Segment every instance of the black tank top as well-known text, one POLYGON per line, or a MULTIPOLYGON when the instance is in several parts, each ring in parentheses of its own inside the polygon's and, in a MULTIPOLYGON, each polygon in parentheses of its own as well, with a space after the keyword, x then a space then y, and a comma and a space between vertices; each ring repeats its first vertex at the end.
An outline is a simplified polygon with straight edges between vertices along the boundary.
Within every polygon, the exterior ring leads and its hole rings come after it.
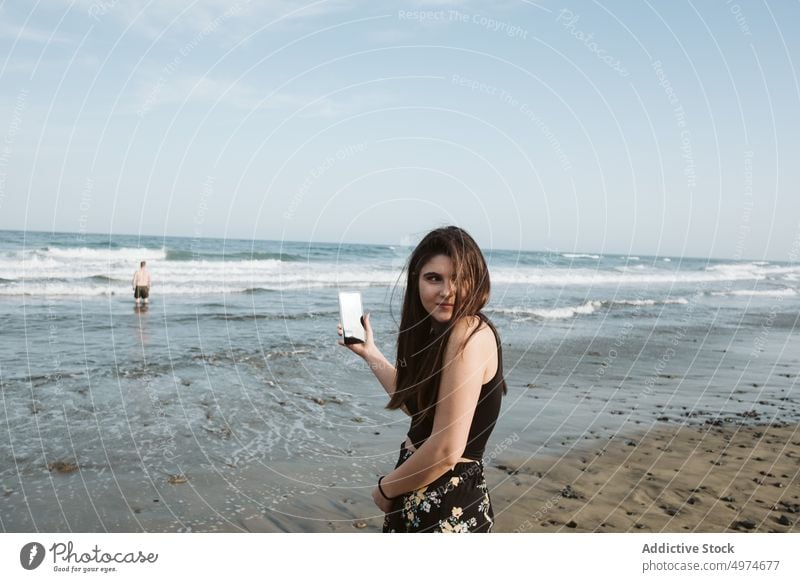
MULTIPOLYGON (((474 460, 482 459, 488 439, 495 425, 501 406, 502 397, 506 390, 506 384, 503 376, 502 355, 501 343, 497 331, 489 319, 484 314, 478 313, 479 317, 488 325, 495 335, 497 346, 497 370, 493 378, 482 386, 478 402, 476 406, 469 433, 466 447, 462 456, 474 460)), ((420 420, 421 415, 415 402, 407 401, 406 406, 412 417, 411 426, 407 434, 415 448, 419 448, 432 433, 433 427, 434 413, 428 415, 424 420, 420 420)))

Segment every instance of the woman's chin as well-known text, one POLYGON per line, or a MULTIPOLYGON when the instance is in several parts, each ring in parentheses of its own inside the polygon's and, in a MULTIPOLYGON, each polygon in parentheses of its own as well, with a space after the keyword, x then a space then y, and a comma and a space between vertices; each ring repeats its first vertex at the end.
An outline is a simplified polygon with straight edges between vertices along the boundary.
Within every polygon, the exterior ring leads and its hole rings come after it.
POLYGON ((431 315, 435 322, 441 324, 445 324, 450 322, 452 318, 452 312, 447 312, 443 313, 438 310, 431 315))

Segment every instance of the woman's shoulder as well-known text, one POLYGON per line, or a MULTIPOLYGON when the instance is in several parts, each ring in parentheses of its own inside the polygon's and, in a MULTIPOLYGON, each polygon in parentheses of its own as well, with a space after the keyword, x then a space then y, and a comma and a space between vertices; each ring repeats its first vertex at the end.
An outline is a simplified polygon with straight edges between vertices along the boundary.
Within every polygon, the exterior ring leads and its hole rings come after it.
POLYGON ((497 332, 493 322, 482 312, 461 318, 461 320, 470 332, 477 327, 481 333, 490 331, 496 334, 497 332))
POLYGON ((461 344, 476 339, 482 344, 489 346, 489 342, 494 345, 496 333, 494 327, 485 315, 480 314, 465 316, 453 323, 453 327, 451 335, 451 339, 461 344))
POLYGON ((470 333, 478 326, 484 325, 483 320, 479 314, 474 315, 465 315, 456 320, 451 323, 452 329, 452 333, 457 334, 470 333))

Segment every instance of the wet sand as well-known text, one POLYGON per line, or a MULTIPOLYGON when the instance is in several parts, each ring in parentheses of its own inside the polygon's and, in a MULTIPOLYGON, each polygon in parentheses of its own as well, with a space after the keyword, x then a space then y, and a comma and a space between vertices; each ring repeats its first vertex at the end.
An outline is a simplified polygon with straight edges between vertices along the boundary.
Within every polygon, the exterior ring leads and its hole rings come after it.
MULTIPOLYGON (((487 465, 486 474, 496 514, 495 532, 558 533, 583 532, 686 532, 709 533, 742 532, 800 532, 800 424, 698 426, 662 424, 649 431, 606 439, 603 444, 577 447, 560 456, 539 456, 528 459, 502 454, 487 465)), ((320 489, 293 501, 287 514, 279 507, 253 508, 234 523, 248 531, 333 531, 337 532, 380 531, 382 520, 368 496, 368 490, 320 489), (314 515, 317 519, 291 517, 290 513, 299 509, 304 516, 314 515)), ((259 480, 257 470, 244 480, 259 480)))
MULTIPOLYGON (((609 438, 600 446, 576 447, 561 456, 539 456, 528 459, 502 454, 487 465, 486 474, 496 514, 495 532, 558 533, 583 532, 656 532, 665 533, 800 532, 800 425, 791 424, 715 426, 711 423, 699 426, 661 424, 649 431, 609 438)), ((340 532, 379 531, 383 520, 369 498, 367 490, 325 488, 294 498, 286 509, 279 505, 266 508, 252 505, 217 531, 240 530, 262 532, 316 531, 340 532)), ((255 483, 264 478, 257 469, 240 475, 241 482, 255 483)))
POLYGON ((763 532, 798 532, 800 516, 800 425, 720 426, 707 424, 702 426, 677 426, 663 425, 646 432, 610 438, 601 446, 593 448, 576 448, 559 457, 542 457, 529 459, 502 457, 486 471, 497 518, 495 532, 693 532, 716 533, 744 531, 763 532))
MULTIPOLYGON (((509 448, 487 464, 486 475, 496 515, 495 532, 748 532, 800 532, 800 424, 698 426, 660 424, 649 431, 603 439, 603 444, 579 445, 559 456, 514 457, 509 448)), ((370 500, 370 487, 353 487, 345 481, 318 486, 300 485, 294 494, 276 496, 271 484, 277 468, 255 464, 241 467, 194 468, 179 476, 152 476, 156 494, 144 490, 136 474, 119 475, 114 486, 99 487, 99 477, 88 466, 74 471, 51 470, 54 498, 71 501, 60 509, 70 516, 68 528, 56 516, 17 528, 5 523, 6 531, 49 531, 242 532, 379 532, 384 518, 370 500), (92 490, 91 501, 79 491, 92 490)), ((55 499, 28 499, 26 505, 32 517, 53 514, 45 510, 55 499)), ((2 503, 12 504, 20 491, 5 487, 2 503)))

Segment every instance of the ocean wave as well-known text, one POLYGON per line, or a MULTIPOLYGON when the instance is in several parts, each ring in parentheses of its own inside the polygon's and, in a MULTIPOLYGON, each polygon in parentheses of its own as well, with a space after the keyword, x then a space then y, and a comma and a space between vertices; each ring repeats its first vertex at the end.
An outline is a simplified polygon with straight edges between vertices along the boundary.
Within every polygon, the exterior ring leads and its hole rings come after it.
POLYGON ((579 306, 558 308, 539 310, 533 310, 532 315, 545 319, 562 319, 574 317, 576 315, 587 315, 595 312, 598 308, 602 307, 602 302, 598 301, 590 301, 579 306))
POLYGON ((159 249, 147 248, 93 248, 89 247, 59 248, 45 247, 34 251, 34 255, 43 258, 52 258, 60 261, 67 260, 122 262, 136 264, 142 260, 165 260, 168 252, 163 247, 159 249))
MULTIPOLYGON (((256 294, 273 292, 302 291, 312 289, 337 288, 343 285, 320 280, 316 281, 283 282, 278 281, 255 288, 229 281, 199 281, 194 284, 158 284, 151 287, 151 296, 155 297, 160 295, 205 297, 206 296, 233 294, 256 294)), ((90 284, 78 282, 26 282, 16 282, 0 287, 0 296, 81 296, 86 297, 109 296, 126 296, 133 293, 129 284, 108 283, 104 285, 90 284)), ((353 288, 383 287, 384 283, 346 281, 346 287, 353 288)))
POLYGON ((754 261, 756 262, 727 263, 712 265, 705 268, 705 272, 719 273, 724 276, 732 278, 748 276, 753 278, 761 276, 788 273, 796 273, 800 272, 800 268, 795 266, 772 266, 768 263, 763 261, 754 261))
MULTIPOLYGON (((154 289, 172 289, 172 294, 194 294, 198 288, 207 290, 222 288, 224 293, 253 293, 339 287, 403 286, 403 278, 399 277, 402 266, 383 259, 360 259, 347 262, 312 260, 289 262, 273 257, 284 256, 279 253, 264 253, 258 260, 241 259, 248 252, 237 252, 234 260, 150 260, 149 269, 153 277, 154 289)), ((492 283, 496 285, 524 285, 534 288, 567 288, 590 289, 597 286, 673 287, 710 283, 708 291, 714 291, 714 284, 736 281, 781 281, 800 276, 800 267, 750 263, 728 263, 690 268, 643 264, 620 265, 617 261, 613 267, 604 268, 528 265, 504 266, 491 269, 492 283)), ((123 293, 135 270, 142 250, 130 247, 115 249, 97 249, 81 247, 74 249, 54 249, 16 252, 0 257, 0 287, 5 295, 23 294, 20 285, 26 284, 25 294, 52 294, 43 284, 52 289, 59 284, 64 285, 64 294, 101 295, 123 293)), ((146 250, 156 256, 166 257, 171 252, 162 248, 146 250)))
MULTIPOLYGON (((227 292, 257 293, 322 288, 355 287, 404 287, 394 270, 349 265, 345 267, 329 263, 313 264, 289 264, 274 260, 260 261, 211 262, 197 261, 158 263, 150 268, 155 291, 172 288, 174 294, 188 294, 222 288, 227 292)), ((733 269, 718 271, 665 272, 650 268, 621 270, 617 267, 610 270, 525 268, 498 268, 492 272, 492 285, 524 285, 534 288, 579 288, 588 289, 604 286, 620 286, 657 288, 706 283, 710 284, 737 281, 758 281, 772 278, 769 272, 733 269)), ((26 287, 25 294, 48 295, 61 284, 67 294, 108 294, 109 287, 117 292, 125 292, 134 270, 131 266, 85 265, 20 265, 10 268, 0 262, 0 287, 5 295, 22 294, 22 285, 26 287), (93 289, 77 291, 88 286, 93 289)), ((782 273, 775 280, 783 280, 792 273, 782 273)))
POLYGON ((243 251, 224 253, 219 252, 209 253, 196 250, 167 249, 165 260, 171 262, 205 261, 212 262, 249 261, 298 262, 306 260, 305 258, 297 255, 283 253, 252 251, 253 252, 243 251))
MULTIPOLYGON (((94 297, 107 296, 132 296, 132 290, 130 286, 111 285, 88 285, 84 284, 59 282, 60 283, 26 284, 16 283, 12 285, 0 288, 0 296, 39 296, 43 297, 52 296, 94 297)), ((165 285, 154 287, 150 295, 186 295, 201 296, 244 292, 245 288, 220 285, 205 285, 181 286, 165 285)))
POLYGON ((800 275, 800 267, 760 266, 750 263, 743 265, 727 264, 717 265, 701 270, 669 270, 659 267, 649 267, 645 265, 619 266, 612 269, 565 268, 527 268, 523 269, 497 268, 491 274, 493 283, 523 284, 538 287, 552 286, 561 287, 590 287, 598 285, 645 285, 650 284, 670 286, 678 284, 709 283, 736 281, 754 281, 783 278, 790 275, 800 275))
POLYGON ((507 308, 493 309, 492 312, 507 315, 524 320, 529 319, 566 319, 581 315, 589 315, 602 308, 612 308, 616 306, 645 306, 668 305, 681 305, 689 303, 688 299, 681 297, 660 300, 646 299, 591 300, 580 305, 551 308, 507 308))
POLYGON ((592 254, 570 253, 563 253, 561 256, 565 258, 576 259, 590 259, 597 260, 603 258, 599 255, 592 254))
POLYGON ((643 300, 615 300, 604 302, 604 304, 615 305, 649 306, 661 304, 668 305, 682 305, 690 303, 688 299, 682 297, 678 298, 672 298, 661 300, 653 300, 649 299, 643 300))
POLYGON ((59 283, 53 284, 27 284, 13 283, 15 284, 0 288, 0 296, 52 297, 63 296, 77 296, 86 297, 121 294, 122 288, 118 289, 111 289, 107 286, 105 287, 91 286, 79 286, 72 284, 59 283))
POLYGON ((253 288, 246 288, 243 293, 254 295, 265 294, 273 294, 279 291, 275 289, 270 289, 255 287, 253 288))
MULTIPOLYGON (((246 252, 226 253, 224 256, 224 260, 248 260, 253 261, 276 260, 282 262, 299 262, 308 261, 307 257, 291 254, 283 253, 261 252, 246 252)), ((223 255, 219 255, 219 258, 222 259, 223 255)))
POLYGON ((590 314, 594 312, 603 305, 601 301, 590 301, 578 306, 570 306, 546 309, 546 308, 533 309, 529 308, 496 308, 488 310, 492 313, 496 313, 511 316, 518 320, 528 320, 536 318, 541 319, 564 319, 571 318, 579 314, 590 314))
POLYGON ((722 292, 711 292, 711 295, 718 296, 743 296, 766 297, 788 297, 797 295, 797 291, 791 288, 785 288, 783 289, 755 290, 737 290, 722 292))
POLYGON ((203 256, 203 253, 199 253, 192 251, 181 250, 175 249, 167 249, 165 259, 167 261, 188 261, 195 260, 203 256))
POLYGON ((322 316, 326 316, 335 315, 339 313, 338 311, 328 311, 326 312, 283 313, 249 313, 245 314, 229 313, 220 313, 204 314, 204 319, 211 319, 223 321, 241 321, 264 320, 300 320, 313 319, 322 316))

